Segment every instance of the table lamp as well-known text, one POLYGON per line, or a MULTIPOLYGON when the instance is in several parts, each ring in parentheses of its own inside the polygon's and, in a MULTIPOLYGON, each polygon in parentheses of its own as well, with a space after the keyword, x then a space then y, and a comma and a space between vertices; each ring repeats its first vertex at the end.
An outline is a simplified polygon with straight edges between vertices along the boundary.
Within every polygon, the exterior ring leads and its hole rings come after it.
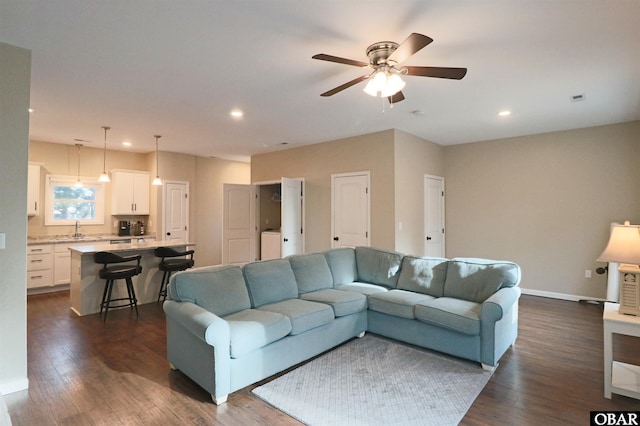
POLYGON ((640 315, 640 266, 640 226, 636 225, 630 225, 629 221, 625 221, 624 225, 614 225, 612 228, 610 238, 606 247, 597 260, 604 262, 613 262, 620 263, 618 270, 620 277, 620 305, 619 310, 620 314, 640 315))

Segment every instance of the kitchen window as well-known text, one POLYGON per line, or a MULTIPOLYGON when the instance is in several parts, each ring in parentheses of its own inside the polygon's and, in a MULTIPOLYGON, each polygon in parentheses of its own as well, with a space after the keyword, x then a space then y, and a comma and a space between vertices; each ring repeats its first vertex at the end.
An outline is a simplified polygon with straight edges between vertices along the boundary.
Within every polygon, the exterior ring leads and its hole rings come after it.
POLYGON ((82 178, 83 186, 79 188, 75 187, 77 177, 58 175, 46 175, 45 196, 45 225, 73 225, 77 221, 81 224, 104 224, 105 196, 105 184, 100 182, 95 178, 82 178))

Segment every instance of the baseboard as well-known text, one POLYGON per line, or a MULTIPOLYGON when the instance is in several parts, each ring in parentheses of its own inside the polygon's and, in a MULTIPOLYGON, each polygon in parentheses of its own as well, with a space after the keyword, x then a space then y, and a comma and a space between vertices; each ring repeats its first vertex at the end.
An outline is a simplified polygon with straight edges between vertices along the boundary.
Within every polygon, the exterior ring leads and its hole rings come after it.
POLYGON ((5 395, 20 391, 27 390, 29 386, 28 377, 23 379, 16 380, 9 382, 0 382, 0 394, 5 395))
POLYGON ((606 300, 604 299, 585 296, 576 295, 561 293, 529 289, 521 288, 522 294, 543 297, 564 300, 577 302, 581 301, 600 302, 606 302, 606 300))

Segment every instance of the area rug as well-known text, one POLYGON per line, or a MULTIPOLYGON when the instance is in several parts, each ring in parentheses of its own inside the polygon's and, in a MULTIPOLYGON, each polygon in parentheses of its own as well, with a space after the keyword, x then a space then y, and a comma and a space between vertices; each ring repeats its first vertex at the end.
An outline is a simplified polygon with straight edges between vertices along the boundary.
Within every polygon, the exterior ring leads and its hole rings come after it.
POLYGON ((275 407, 302 422, 310 426, 331 425, 436 425, 440 426, 458 424, 492 375, 477 364, 392 341, 368 333, 364 338, 354 340, 282 376, 254 389, 253 393, 275 407))

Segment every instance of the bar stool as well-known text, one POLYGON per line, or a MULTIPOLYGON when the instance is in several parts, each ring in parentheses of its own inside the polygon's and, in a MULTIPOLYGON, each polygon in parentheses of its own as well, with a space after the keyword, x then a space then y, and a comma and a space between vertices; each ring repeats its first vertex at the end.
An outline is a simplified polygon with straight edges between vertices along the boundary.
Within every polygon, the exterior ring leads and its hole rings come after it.
POLYGON ((163 275, 157 301, 162 297, 164 302, 166 298, 167 292, 167 288, 172 272, 182 271, 190 268, 194 266, 194 262, 193 258, 194 250, 190 250, 181 252, 169 247, 159 247, 154 250, 155 256, 161 258, 159 265, 159 270, 163 271, 163 275), (184 256, 189 256, 188 258, 184 258, 184 256))
POLYGON ((94 262, 103 265, 103 268, 99 270, 99 277, 106 280, 102 300, 100 306, 100 315, 102 316, 103 308, 105 312, 103 321, 105 321, 110 307, 116 308, 129 306, 135 309, 137 317, 138 315, 137 301, 132 281, 132 277, 141 273, 142 269, 140 264, 141 260, 141 255, 137 255, 126 257, 122 257, 114 253, 102 251, 94 253, 94 262), (125 279, 128 297, 111 299, 114 282, 119 279, 125 279), (120 302, 122 301, 128 302, 112 306, 112 302, 120 302), (124 264, 122 263, 137 261, 136 264, 124 264))

